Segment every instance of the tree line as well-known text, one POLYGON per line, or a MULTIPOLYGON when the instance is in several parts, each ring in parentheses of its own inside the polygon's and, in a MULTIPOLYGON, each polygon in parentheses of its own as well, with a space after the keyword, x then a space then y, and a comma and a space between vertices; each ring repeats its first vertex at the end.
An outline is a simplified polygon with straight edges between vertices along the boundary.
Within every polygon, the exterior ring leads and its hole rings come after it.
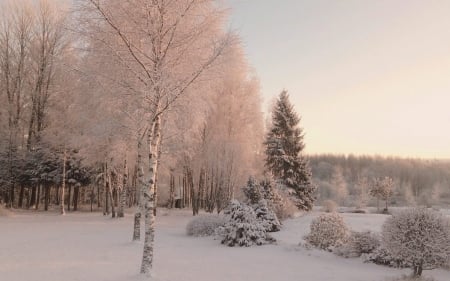
MULTIPOLYGON (((361 185, 365 185, 365 191, 367 195, 372 181, 389 176, 393 181, 393 194, 391 200, 393 204, 402 205, 424 205, 429 206, 450 204, 450 162, 445 160, 433 160, 391 157, 372 156, 336 155, 326 154, 328 155, 312 155, 308 157, 313 175, 313 179, 318 188, 318 201, 332 199, 344 205, 357 205, 361 190, 361 185)), ((364 199, 371 203, 369 197, 364 199)))

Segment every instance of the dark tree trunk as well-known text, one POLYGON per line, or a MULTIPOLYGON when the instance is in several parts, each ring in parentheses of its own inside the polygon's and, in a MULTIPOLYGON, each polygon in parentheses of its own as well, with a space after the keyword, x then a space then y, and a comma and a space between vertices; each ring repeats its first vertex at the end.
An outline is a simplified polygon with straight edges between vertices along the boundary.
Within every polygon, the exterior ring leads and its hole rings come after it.
POLYGON ((79 191, 80 187, 79 186, 75 186, 74 188, 73 203, 73 211, 77 211, 78 209, 78 205, 79 197, 80 189, 79 191))
POLYGON ((48 185, 46 185, 45 188, 44 205, 44 210, 47 211, 48 211, 48 209, 50 198, 50 186, 48 185))
POLYGON ((60 194, 62 191, 60 186, 57 186, 56 189, 56 205, 60 205, 60 202, 61 198, 60 194))
POLYGON ((422 265, 415 265, 413 268, 413 272, 414 270, 413 275, 414 277, 418 277, 421 276, 423 269, 422 265))
POLYGON ((173 174, 171 172, 170 176, 169 189, 169 197, 168 208, 172 208, 174 207, 175 195, 175 178, 173 174))
POLYGON ((14 197, 15 193, 14 183, 12 183, 10 189, 9 204, 10 208, 13 208, 14 207, 15 195, 14 197))
POLYGON ((71 185, 68 185, 68 200, 67 198, 68 211, 70 211, 71 205, 71 199, 72 189, 71 185))
POLYGON ((35 186, 34 185, 31 189, 31 194, 30 201, 28 207, 33 206, 36 204, 36 195, 37 187, 35 186))
POLYGON ((95 198, 95 188, 93 185, 91 190, 90 197, 90 211, 93 212, 93 202, 95 198))
POLYGON ((36 199, 35 208, 37 210, 39 209, 40 197, 41 190, 41 186, 40 183, 37 187, 36 195, 36 199))
POLYGON ((24 192, 24 188, 22 185, 20 188, 19 196, 18 207, 21 208, 23 207, 24 192))
POLYGON ((97 208, 100 208, 101 206, 101 202, 100 204, 101 198, 100 185, 98 185, 96 186, 97 190, 97 208))

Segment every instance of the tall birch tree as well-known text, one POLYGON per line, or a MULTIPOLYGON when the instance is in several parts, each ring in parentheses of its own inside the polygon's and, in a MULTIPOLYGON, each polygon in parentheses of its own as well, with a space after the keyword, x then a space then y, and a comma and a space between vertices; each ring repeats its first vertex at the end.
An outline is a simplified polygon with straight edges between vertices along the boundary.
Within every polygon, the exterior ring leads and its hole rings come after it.
MULTIPOLYGON (((98 37, 110 52, 132 76, 133 82, 137 84, 137 91, 133 93, 133 98, 138 100, 143 108, 147 117, 146 134, 147 139, 148 167, 143 193, 145 221, 145 237, 141 273, 150 274, 153 261, 154 225, 155 218, 153 211, 155 207, 155 177, 158 167, 157 154, 161 137, 161 118, 180 97, 188 93, 190 86, 199 79, 202 73, 209 69, 224 50, 231 38, 222 31, 223 13, 212 0, 177 0, 173 1, 159 0, 129 0, 119 1, 85 0, 79 2, 80 14, 85 15, 83 19, 87 26, 90 36, 103 35, 98 37)), ((130 81, 120 81, 126 84, 130 81)), ((139 171, 144 168, 138 167, 139 171)))

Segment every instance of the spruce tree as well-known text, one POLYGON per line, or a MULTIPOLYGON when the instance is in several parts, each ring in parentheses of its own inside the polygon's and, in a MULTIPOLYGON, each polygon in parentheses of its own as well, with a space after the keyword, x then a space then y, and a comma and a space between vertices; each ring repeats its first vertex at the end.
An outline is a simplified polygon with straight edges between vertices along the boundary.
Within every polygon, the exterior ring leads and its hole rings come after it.
POLYGON ((312 175, 307 160, 303 157, 302 152, 305 146, 303 141, 304 137, 302 128, 299 125, 300 119, 289 99, 288 91, 282 91, 272 111, 272 126, 267 135, 265 143, 266 149, 266 167, 274 176, 278 180, 291 190, 293 195, 295 195, 295 204, 299 209, 308 211, 312 209, 315 198, 314 197, 315 187, 312 183, 311 179, 312 175))

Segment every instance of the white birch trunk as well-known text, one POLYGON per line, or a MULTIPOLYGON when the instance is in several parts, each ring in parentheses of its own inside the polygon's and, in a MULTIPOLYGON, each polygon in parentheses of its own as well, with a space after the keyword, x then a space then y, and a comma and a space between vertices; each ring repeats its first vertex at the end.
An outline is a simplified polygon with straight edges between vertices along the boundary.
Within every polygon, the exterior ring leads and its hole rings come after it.
POLYGON ((122 184, 120 192, 120 203, 118 212, 117 216, 120 217, 124 217, 124 211, 126 202, 127 188, 126 190, 128 180, 127 165, 126 159, 124 162, 124 168, 123 175, 122 184))
POLYGON ((139 241, 140 239, 140 230, 141 220, 143 205, 143 193, 145 188, 144 175, 144 169, 142 163, 142 140, 139 136, 138 145, 138 149, 137 166, 138 172, 137 187, 139 194, 138 199, 139 197, 138 205, 137 205, 134 217, 134 224, 133 241, 139 241))
POLYGON ((149 170, 148 188, 144 188, 144 202, 145 224, 145 236, 143 254, 141 269, 141 274, 150 274, 153 262, 153 250, 154 246, 155 224, 154 208, 156 208, 155 201, 155 187, 156 173, 158 164, 157 153, 161 135, 160 130, 160 116, 157 116, 154 122, 153 130, 149 131, 149 159, 150 163, 149 170))
POLYGON ((66 148, 64 148, 63 157, 63 170, 62 187, 60 209, 61 215, 65 215, 65 207, 64 205, 65 191, 66 171, 66 163, 67 159, 66 152, 66 148))

